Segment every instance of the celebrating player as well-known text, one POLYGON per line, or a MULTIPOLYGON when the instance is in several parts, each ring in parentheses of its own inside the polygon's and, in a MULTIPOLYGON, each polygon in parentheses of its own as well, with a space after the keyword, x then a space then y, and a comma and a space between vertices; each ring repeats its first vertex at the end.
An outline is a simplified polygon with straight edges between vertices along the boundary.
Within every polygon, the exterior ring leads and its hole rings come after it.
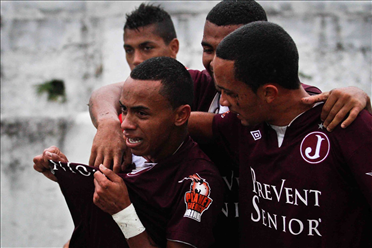
POLYGON ((144 157, 147 162, 135 164, 135 169, 118 175, 102 165, 98 168, 68 163, 53 163, 52 169, 55 175, 50 174, 48 160, 67 162, 66 157, 55 147, 45 150, 43 154, 34 158, 34 169, 59 182, 75 222, 75 230, 70 242, 70 247, 146 247, 153 245, 164 247, 209 247, 213 242, 212 228, 216 220, 215 216, 221 211, 223 194, 222 180, 217 170, 207 156, 200 150, 195 142, 188 136, 187 123, 190 115, 193 96, 193 84, 190 75, 182 64, 169 57, 158 57, 147 60, 136 67, 124 83, 120 100, 123 117, 122 128, 126 144, 135 155, 144 157), (94 179, 87 176, 95 170, 94 179), (93 202, 103 211, 93 208, 93 202), (75 176, 86 179, 70 180, 75 176), (78 173, 79 169, 85 173, 78 173))
POLYGON ((364 109, 347 129, 337 128, 332 132, 325 130, 321 116, 323 103, 312 106, 304 105, 300 100, 308 95, 301 85, 298 76, 298 52, 295 44, 289 35, 278 25, 267 22, 254 22, 240 28, 229 35, 219 44, 213 65, 217 88, 221 91, 220 103, 230 109, 229 113, 214 115, 199 113, 197 118, 190 118, 190 132, 197 130, 197 134, 212 139, 224 148, 240 164, 240 212, 241 246, 262 247, 372 247, 372 241, 372 155, 372 115, 364 109))

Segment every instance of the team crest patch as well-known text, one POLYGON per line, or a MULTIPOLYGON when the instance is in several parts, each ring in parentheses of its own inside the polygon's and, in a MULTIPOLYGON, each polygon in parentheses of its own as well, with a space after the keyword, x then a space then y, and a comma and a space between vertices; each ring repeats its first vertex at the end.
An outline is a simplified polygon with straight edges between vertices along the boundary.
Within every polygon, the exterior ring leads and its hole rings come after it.
POLYGON ((199 222, 201 221, 202 214, 209 208, 213 201, 209 196, 210 196, 211 189, 207 181, 199 176, 196 172, 195 174, 188 176, 178 182, 181 183, 185 180, 190 180, 192 181, 190 185, 190 191, 186 192, 184 199, 186 205, 186 209, 184 217, 190 218, 199 222))
POLYGON ((311 164, 316 164, 321 162, 325 159, 326 159, 329 153, 330 149, 330 143, 328 138, 326 134, 322 132, 315 131, 310 133, 304 137, 301 143, 300 150, 301 155, 303 159, 307 162, 311 164))

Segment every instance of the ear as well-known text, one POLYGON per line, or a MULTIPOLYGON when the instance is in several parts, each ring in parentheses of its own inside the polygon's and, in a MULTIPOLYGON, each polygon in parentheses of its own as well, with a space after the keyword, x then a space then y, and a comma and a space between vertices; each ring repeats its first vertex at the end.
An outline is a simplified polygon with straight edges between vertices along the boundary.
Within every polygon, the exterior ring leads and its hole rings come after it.
POLYGON ((268 103, 271 103, 277 98, 279 90, 278 89, 274 84, 265 84, 262 88, 262 96, 264 100, 268 103))
POLYGON ((171 56, 172 58, 176 59, 177 54, 179 50, 179 40, 176 38, 175 38, 168 44, 169 50, 170 48, 171 56))
POLYGON ((181 126, 185 124, 188 120, 190 116, 191 112, 191 108, 190 105, 182 105, 176 109, 175 119, 174 122, 176 126, 181 126))

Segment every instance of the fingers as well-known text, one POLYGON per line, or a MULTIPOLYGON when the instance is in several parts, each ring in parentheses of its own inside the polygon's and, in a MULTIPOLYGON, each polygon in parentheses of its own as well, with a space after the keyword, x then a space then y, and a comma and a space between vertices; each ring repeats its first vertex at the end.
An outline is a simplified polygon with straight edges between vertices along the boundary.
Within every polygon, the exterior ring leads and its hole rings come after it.
POLYGON ((47 149, 45 150, 44 150, 43 154, 34 157, 33 161, 34 163, 33 168, 37 171, 44 174, 46 177, 54 181, 57 181, 57 178, 51 173, 49 165, 49 159, 56 160, 58 160, 59 156, 50 152, 51 151, 55 151, 57 150, 47 149))
POLYGON ((59 149, 57 147, 53 146, 50 147, 44 150, 42 154, 34 157, 33 161, 34 163, 34 169, 39 172, 43 172, 47 170, 49 170, 49 160, 60 161, 60 156, 55 153, 60 153, 59 149))
POLYGON ((335 104, 334 106, 329 112, 328 116, 326 116, 326 117, 323 124, 327 129, 327 131, 331 132, 332 131, 342 122, 347 114, 348 114, 349 110, 346 106, 342 106, 339 104, 335 104))
POLYGON ((324 105, 322 111, 321 116, 321 120, 325 121, 324 122, 323 125, 328 129, 326 130, 330 131, 341 122, 347 113, 349 111, 345 111, 344 104, 336 99, 334 98, 329 98, 324 105))
POLYGON ((329 96, 329 92, 323 92, 323 93, 316 95, 306 97, 302 98, 302 102, 305 104, 306 104, 310 105, 318 102, 327 100, 329 96))
POLYGON ((335 89, 331 91, 329 97, 324 106, 323 111, 321 115, 322 120, 324 120, 324 126, 326 126, 328 131, 331 131, 338 125, 342 122, 341 127, 345 128, 351 124, 357 117, 360 111, 365 108, 368 110, 370 104, 370 100, 366 93, 360 89, 356 87, 347 87, 345 88, 335 89), (347 119, 345 121, 344 119, 348 115, 347 119))
POLYGON ((357 109, 359 108, 355 108, 350 111, 349 115, 346 120, 342 122, 341 126, 342 128, 346 128, 356 119, 358 115, 361 110, 357 109))
POLYGON ((113 170, 115 173, 119 173, 121 169, 122 158, 122 154, 116 154, 113 159, 113 170))
POLYGON ((97 155, 96 151, 92 146, 91 153, 89 159, 89 166, 94 166, 96 157, 97 155))
POLYGON ((103 160, 104 158, 104 160, 102 164, 107 168, 112 168, 111 165, 112 167, 113 161, 113 157, 111 156, 104 156, 103 160))
POLYGON ((101 164, 99 167, 99 168, 104 175, 110 180, 113 182, 120 182, 122 181, 121 177, 120 177, 111 170, 107 168, 101 164))
POLYGON ((64 154, 59 150, 60 149, 54 146, 52 146, 44 150, 43 155, 43 160, 46 162, 48 162, 48 160, 59 161, 64 162, 68 162, 68 160, 64 154))

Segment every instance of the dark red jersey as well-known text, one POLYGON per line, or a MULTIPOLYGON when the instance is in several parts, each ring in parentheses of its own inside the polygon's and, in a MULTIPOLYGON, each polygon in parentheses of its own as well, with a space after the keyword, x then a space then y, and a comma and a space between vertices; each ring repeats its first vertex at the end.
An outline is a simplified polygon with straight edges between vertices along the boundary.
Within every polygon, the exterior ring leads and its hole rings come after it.
MULTIPOLYGON (((142 223, 146 228, 147 232, 158 246, 165 247, 167 240, 189 244, 196 247, 209 247, 214 241, 212 231, 217 216, 221 211, 223 191, 223 182, 217 170, 206 155, 198 148, 197 144, 188 137, 179 150, 172 156, 158 163, 137 171, 119 174, 123 179, 127 186, 130 198, 142 223)), ((126 241, 121 231, 110 215, 101 210, 93 204, 93 194, 94 190, 93 175, 97 168, 74 163, 63 164, 54 162, 52 166, 73 218, 75 227, 69 247, 127 247, 126 241)))
MULTIPOLYGON (((212 247, 239 247, 239 202, 239 167, 234 157, 232 157, 219 147, 213 144, 208 144, 206 145, 200 144, 201 149, 206 153, 217 166, 225 184, 225 190, 224 203, 221 214, 218 217, 217 224, 214 231, 216 240, 216 244, 212 247), (230 237, 227 240, 226 237, 230 237)), ((213 100, 218 93, 213 79, 206 70, 201 71, 195 70, 188 70, 194 82, 194 100, 192 106, 192 111, 197 111, 208 112, 213 100)), ((319 89, 313 86, 302 84, 305 90, 311 95, 322 93, 319 89)))
POLYGON ((216 116, 214 120, 213 131, 220 145, 226 149, 229 154, 237 158, 240 166, 240 213, 241 247, 322 247, 326 248, 339 247, 372 247, 372 120, 372 116, 366 111, 362 111, 357 119, 346 129, 338 127, 331 133, 327 132, 320 119, 322 104, 304 113, 295 119, 287 128, 282 146, 278 147, 277 133, 266 123, 253 127, 244 127, 234 113, 228 113, 216 116))

